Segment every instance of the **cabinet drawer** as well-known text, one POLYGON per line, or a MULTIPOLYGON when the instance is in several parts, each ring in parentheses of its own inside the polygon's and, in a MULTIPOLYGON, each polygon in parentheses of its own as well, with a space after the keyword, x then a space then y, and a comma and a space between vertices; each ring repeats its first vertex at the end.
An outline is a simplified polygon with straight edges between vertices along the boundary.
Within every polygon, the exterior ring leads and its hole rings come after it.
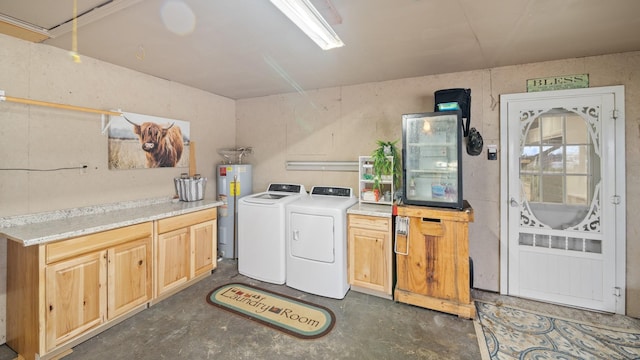
POLYGON ((214 208, 204 210, 186 214, 180 215, 158 220, 158 233, 163 233, 190 226, 196 224, 216 219, 217 210, 218 209, 214 208))
POLYGON ((390 219, 385 217, 381 217, 349 214, 348 219, 348 227, 355 227, 373 230, 387 231, 390 230, 390 219))
POLYGON ((126 242, 146 237, 151 237, 153 228, 151 222, 148 222, 139 224, 102 232, 60 241, 45 245, 46 264, 53 263, 64 259, 113 246, 126 242))

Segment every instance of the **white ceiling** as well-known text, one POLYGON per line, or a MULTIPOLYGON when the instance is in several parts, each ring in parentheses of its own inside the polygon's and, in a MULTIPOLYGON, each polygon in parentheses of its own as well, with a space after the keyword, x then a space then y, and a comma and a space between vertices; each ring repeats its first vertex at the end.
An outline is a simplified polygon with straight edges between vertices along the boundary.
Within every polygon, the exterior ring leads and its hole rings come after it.
MULTIPOLYGON (((77 49, 80 55, 94 58, 235 99, 321 88, 543 61, 640 50, 640 0, 313 0, 347 46, 323 52, 267 0, 77 0, 79 15, 109 1, 108 5, 79 18, 77 49), (117 11, 102 17, 94 16, 110 6, 117 11)), ((43 43, 70 50, 72 46, 72 22, 55 27, 73 18, 73 0, 0 0, 0 13, 45 29, 52 37, 43 43)))

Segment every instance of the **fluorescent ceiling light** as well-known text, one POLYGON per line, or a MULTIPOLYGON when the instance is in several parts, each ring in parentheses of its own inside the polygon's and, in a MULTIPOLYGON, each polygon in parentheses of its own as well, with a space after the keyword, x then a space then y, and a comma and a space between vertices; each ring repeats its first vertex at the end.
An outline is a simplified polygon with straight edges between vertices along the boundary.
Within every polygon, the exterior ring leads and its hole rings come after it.
POLYGON ((319 46, 324 50, 328 50, 333 48, 345 46, 344 44, 326 21, 312 4, 307 0, 269 0, 319 46))

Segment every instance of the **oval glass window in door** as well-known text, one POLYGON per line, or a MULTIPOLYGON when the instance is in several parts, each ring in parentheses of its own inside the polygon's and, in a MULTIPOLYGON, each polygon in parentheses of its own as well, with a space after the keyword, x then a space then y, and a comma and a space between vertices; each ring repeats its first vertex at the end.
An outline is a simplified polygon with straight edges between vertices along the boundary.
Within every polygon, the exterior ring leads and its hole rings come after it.
MULTIPOLYGON (((600 156, 597 126, 598 122, 598 109, 592 108, 573 109, 555 108, 548 110, 529 111, 521 114, 520 181, 522 194, 521 215, 521 226, 557 230, 599 231, 599 191, 601 176, 600 156)), ((590 252, 600 252, 600 242, 592 244, 586 242, 584 238, 575 239, 559 234, 556 236, 522 236, 520 243, 524 245, 590 252)))

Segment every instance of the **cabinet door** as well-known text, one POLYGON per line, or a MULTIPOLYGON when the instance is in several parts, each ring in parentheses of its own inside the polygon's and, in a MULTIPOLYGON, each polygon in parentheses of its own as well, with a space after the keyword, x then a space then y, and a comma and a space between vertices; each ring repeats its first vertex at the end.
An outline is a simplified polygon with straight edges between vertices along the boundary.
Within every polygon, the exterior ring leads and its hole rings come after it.
POLYGON ((182 228, 177 230, 158 235, 158 268, 157 266, 158 295, 188 281, 190 277, 190 249, 189 228, 182 228))
POLYGON ((374 230, 369 230, 358 228, 350 228, 349 235, 349 278, 350 284, 386 293, 390 293, 390 285, 386 279, 389 273, 388 269, 390 265, 387 260, 389 237, 387 232, 374 230))
POLYGON ((99 251, 68 260, 55 263, 46 266, 45 273, 46 286, 45 290, 46 306, 46 346, 48 350, 67 341, 83 332, 104 322, 107 310, 107 278, 106 251, 99 251))
MULTIPOLYGON (((445 225, 441 222, 432 222, 425 218, 411 217, 409 233, 409 254, 405 256, 398 256, 398 287, 403 290, 407 290, 413 293, 442 299, 453 300, 458 300, 458 275, 461 270, 456 254, 457 240, 454 227, 445 232, 445 225)), ((466 287, 468 293, 468 274, 466 287)), ((469 269, 467 265, 464 269, 469 269)))
POLYGON ((151 237, 145 238, 123 244, 108 250, 108 319, 110 320, 122 314, 139 305, 146 303, 151 297, 151 237))
POLYGON ((192 278, 208 272, 214 269, 217 265, 216 258, 216 243, 214 234, 217 230, 216 225, 216 220, 190 226, 191 248, 192 278))

